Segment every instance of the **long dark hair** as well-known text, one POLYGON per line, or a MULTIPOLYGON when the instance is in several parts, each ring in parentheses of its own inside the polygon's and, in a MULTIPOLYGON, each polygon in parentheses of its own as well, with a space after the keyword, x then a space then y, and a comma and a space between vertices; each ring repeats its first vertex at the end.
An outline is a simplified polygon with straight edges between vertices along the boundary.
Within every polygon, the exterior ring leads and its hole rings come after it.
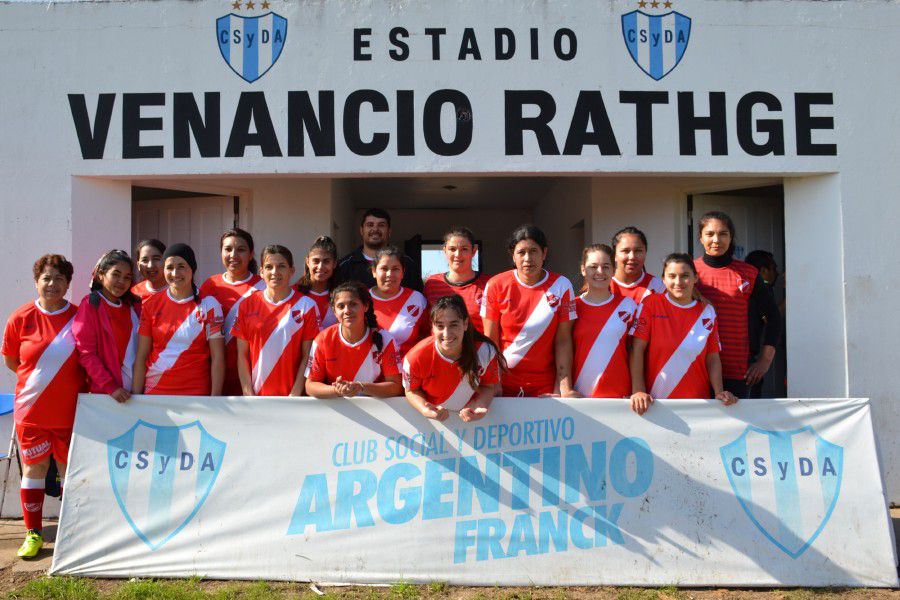
MULTIPOLYGON (((131 258, 126 251, 117 249, 109 251, 100 257, 92 272, 92 278, 90 286, 90 290, 89 303, 94 307, 99 307, 101 291, 104 285, 99 281, 99 276, 104 274, 117 264, 123 263, 128 265, 133 275, 134 271, 134 264, 131 258)), ((121 297, 121 301, 128 305, 133 305, 140 302, 140 298, 133 294, 129 288, 121 297)))
POLYGON ((647 238, 643 231, 633 226, 627 226, 617 231, 612 239, 612 248, 615 250, 624 235, 636 235, 641 241, 646 251, 648 248, 648 243, 647 238))
MULTIPOLYGON (((331 290, 334 286, 337 273, 337 247, 333 240, 327 236, 319 236, 312 244, 306 256, 307 260, 314 250, 321 250, 331 255, 335 263, 331 276, 326 283, 326 289, 331 290)), ((309 294, 312 288, 311 273, 306 259, 304 262, 304 272, 297 284, 297 289, 303 294, 309 294)))
POLYGON ((365 325, 371 330, 374 344, 379 352, 383 350, 383 339, 374 310, 373 302, 370 294, 365 285, 357 281, 348 281, 338 285, 331 291, 330 302, 333 310, 335 300, 340 293, 349 293, 366 306, 365 315, 365 325))
POLYGON ((532 224, 523 224, 514 230, 508 240, 508 250, 511 256, 517 244, 523 241, 530 240, 534 242, 543 250, 548 249, 548 242, 545 233, 539 228, 532 224))
MULTIPOLYGON (((584 267, 589 255, 594 252, 601 252, 607 255, 611 260, 613 264, 613 268, 615 268, 615 253, 612 247, 606 244, 601 243, 597 243, 588 246, 583 249, 580 265, 584 267)), ((582 293, 588 291, 588 284, 586 278, 579 293, 582 293)))
POLYGON ((245 241, 248 245, 251 254, 251 258, 248 264, 248 271, 252 274, 258 274, 259 267, 254 256, 254 243, 252 235, 245 230, 237 227, 235 227, 225 231, 220 238, 220 254, 223 247, 225 239, 229 237, 236 237, 245 241))
POLYGON ((479 343, 489 344, 496 354, 499 367, 503 371, 507 371, 507 365, 504 357, 494 342, 475 328, 469 315, 464 301, 459 295, 453 294, 438 299, 433 306, 430 313, 432 324, 440 311, 451 310, 455 312, 458 318, 466 320, 467 326, 463 336, 461 355, 455 362, 469 382, 472 388, 477 388, 479 380, 479 363, 477 349, 479 343))
POLYGON ((702 216, 698 223, 698 237, 702 237, 702 232, 706 225, 712 220, 718 220, 724 223, 729 231, 731 238, 729 248, 725 251, 725 256, 732 257, 734 253, 736 240, 735 231, 735 226, 733 221, 729 215, 720 211, 709 211, 702 216))

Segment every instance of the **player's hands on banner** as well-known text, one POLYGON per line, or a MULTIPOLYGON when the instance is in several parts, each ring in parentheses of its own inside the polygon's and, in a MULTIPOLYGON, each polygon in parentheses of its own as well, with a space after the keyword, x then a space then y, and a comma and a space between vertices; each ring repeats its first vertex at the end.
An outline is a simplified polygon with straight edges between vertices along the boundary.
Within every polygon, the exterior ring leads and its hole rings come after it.
POLYGON ((425 417, 433 419, 443 423, 449 416, 449 412, 446 408, 430 403, 426 403, 423 408, 422 413, 425 417))
POLYGON ((631 397, 631 407, 634 412, 641 416, 646 413, 653 401, 653 399, 649 393, 641 391, 643 392, 635 392, 631 397))
POLYGON ((131 392, 122 388, 117 388, 114 392, 110 393, 110 396, 119 403, 124 403, 131 398, 131 392))
POLYGON ((739 399, 729 391, 725 390, 716 394, 716 399, 720 401, 727 406, 737 403, 739 399))

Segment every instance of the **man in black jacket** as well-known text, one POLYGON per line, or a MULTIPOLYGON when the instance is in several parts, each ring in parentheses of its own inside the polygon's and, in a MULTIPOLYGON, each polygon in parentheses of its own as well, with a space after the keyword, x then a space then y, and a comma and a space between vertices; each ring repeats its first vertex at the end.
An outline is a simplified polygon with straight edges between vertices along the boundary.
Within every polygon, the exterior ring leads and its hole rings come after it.
MULTIPOLYGON (((377 251, 389 244, 391 229, 391 217, 387 211, 377 208, 370 208, 364 213, 360 226, 362 245, 340 260, 337 270, 337 278, 339 282, 354 280, 359 281, 370 287, 376 285, 372 271, 372 262, 377 251)), ((404 267, 402 286, 421 291, 423 286, 419 268, 415 262, 408 256, 404 255, 402 260, 404 267)))

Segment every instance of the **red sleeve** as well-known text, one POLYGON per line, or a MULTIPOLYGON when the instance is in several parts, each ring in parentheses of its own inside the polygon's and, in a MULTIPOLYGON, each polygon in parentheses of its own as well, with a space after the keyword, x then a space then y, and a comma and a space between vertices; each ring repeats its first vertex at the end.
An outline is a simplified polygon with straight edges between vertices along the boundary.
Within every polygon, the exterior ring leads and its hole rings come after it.
POLYGON ((2 341, 2 346, 0 346, 0 352, 5 356, 19 358, 20 342, 19 322, 18 315, 14 314, 9 319, 5 328, 2 341))
POLYGON ((420 360, 421 354, 417 353, 416 354, 408 353, 403 362, 403 367, 402 371, 404 388, 408 391, 421 389, 422 385, 422 376, 420 360))
POLYGON ((718 330, 718 318, 714 322, 713 328, 708 338, 706 346, 706 354, 716 354, 721 352, 721 345, 718 330))
POLYGON ((80 305, 73 322, 72 332, 78 349, 80 362, 86 371, 92 384, 90 389, 98 389, 102 392, 110 394, 120 387, 117 381, 109 372, 99 354, 99 337, 100 333, 99 308, 91 307, 89 298, 85 298, 80 305))
POLYGON ((245 307, 249 298, 242 302, 238 308, 238 312, 231 329, 231 336, 249 342, 248 337, 244 334, 243 330, 245 327, 244 321, 245 307))
POLYGON ((639 305, 634 318, 634 325, 631 331, 631 335, 637 338, 649 341, 651 335, 652 325, 651 311, 649 304, 645 301, 639 305))
POLYGON ((499 375, 499 369, 497 355, 495 351, 484 373, 479 377, 479 386, 492 386, 500 382, 499 375))
POLYGON ((222 338, 224 335, 224 317, 221 304, 214 298, 209 297, 201 299, 201 306, 205 309, 207 321, 206 324, 206 336, 208 340, 211 339, 222 338))
POLYGON ((497 284, 492 279, 486 285, 483 297, 483 302, 480 316, 484 319, 496 322, 500 322, 500 312, 498 304, 498 291, 497 284))
POLYGON ((564 293, 559 305, 558 313, 560 322, 575 321, 578 317, 576 303, 574 297, 574 290, 570 284, 564 293))
POLYGON ((325 383, 325 354, 324 345, 325 337, 321 334, 316 336, 311 349, 306 371, 305 376, 308 380, 321 383, 325 383))
POLYGON ((142 310, 140 316, 138 333, 143 336, 152 338, 153 322, 153 316, 149 310, 142 310))
POLYGON ((387 342, 381 353, 380 360, 383 376, 386 378, 392 376, 400 375, 401 370, 399 360, 399 353, 395 343, 392 339, 390 342, 387 342))

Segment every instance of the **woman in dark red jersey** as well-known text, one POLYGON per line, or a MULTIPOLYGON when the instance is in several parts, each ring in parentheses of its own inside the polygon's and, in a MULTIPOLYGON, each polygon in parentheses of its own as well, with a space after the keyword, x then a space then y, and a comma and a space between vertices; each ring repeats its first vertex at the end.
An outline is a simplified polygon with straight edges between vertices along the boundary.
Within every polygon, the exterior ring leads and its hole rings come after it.
POLYGON ((722 349, 721 356, 725 389, 740 398, 746 398, 750 387, 758 382, 770 368, 781 333, 781 323, 777 305, 770 289, 765 285, 756 268, 734 257, 735 227, 731 218, 723 212, 713 211, 705 214, 699 221, 699 239, 704 249, 704 255, 694 261, 699 277, 697 289, 716 309, 722 349), (750 365, 749 320, 749 306, 751 299, 758 305, 766 324, 762 349, 757 360, 750 365))
POLYGON ((479 250, 473 231, 464 227, 454 227, 444 235, 443 251, 448 263, 448 271, 431 275, 424 283, 424 294, 430 306, 434 306, 440 298, 455 294, 463 298, 466 305, 471 323, 479 332, 483 333, 483 324, 480 314, 484 291, 490 277, 482 272, 473 270, 473 260, 479 250))

